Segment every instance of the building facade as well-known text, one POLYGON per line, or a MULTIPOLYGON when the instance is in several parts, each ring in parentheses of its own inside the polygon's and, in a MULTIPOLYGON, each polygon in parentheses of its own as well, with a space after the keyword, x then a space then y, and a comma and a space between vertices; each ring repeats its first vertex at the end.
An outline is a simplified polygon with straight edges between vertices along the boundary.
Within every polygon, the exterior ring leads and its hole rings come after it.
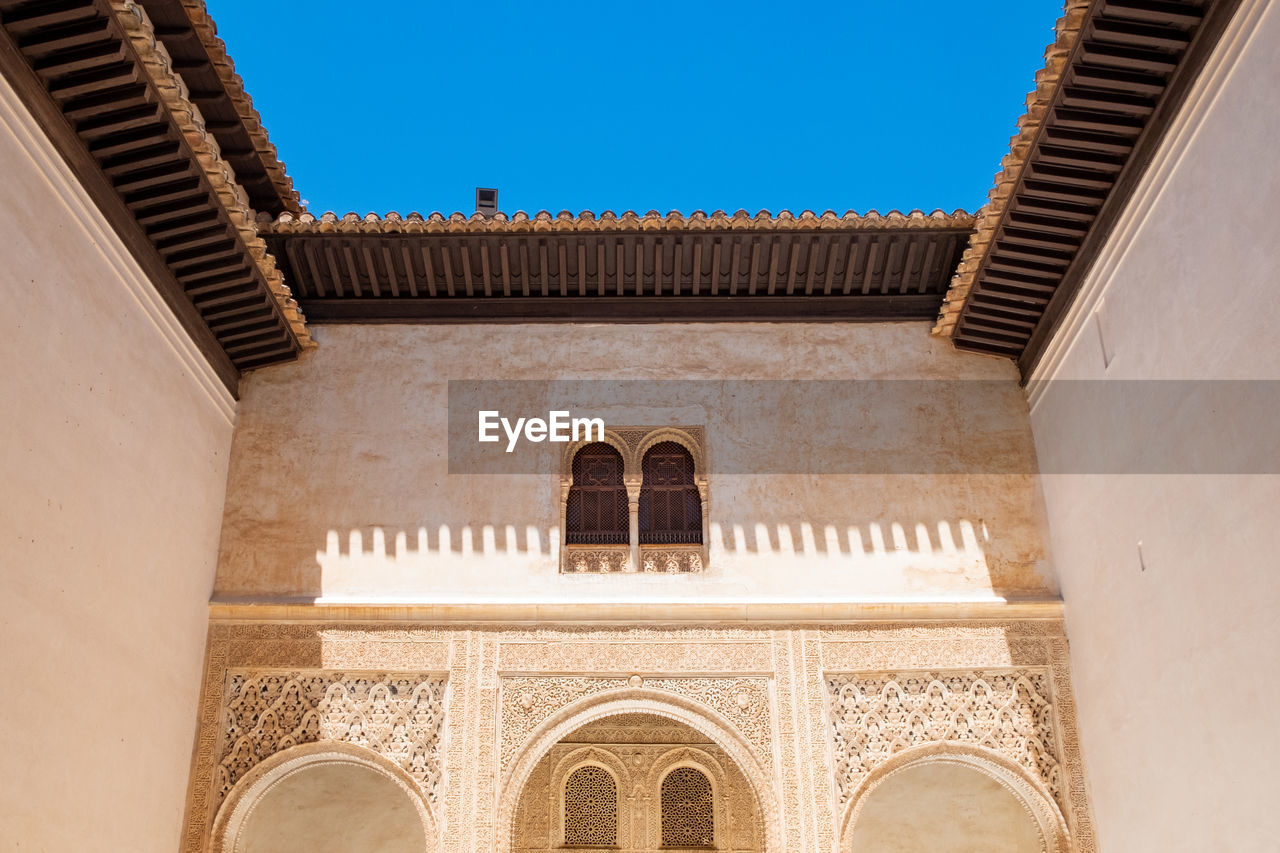
POLYGON ((1263 429, 1280 356, 1269 332, 1276 200, 1276 2, 1069 2, 987 208, 970 214, 632 214, 316 217, 303 209, 199 0, 0 1, 0 160, 4 165, 5 418, 6 613, 0 669, 16 691, 5 711, 0 823, 21 848, 246 853, 301 850, 464 851, 1043 851, 1271 850, 1280 831, 1269 805, 1275 748, 1262 737, 1278 681, 1270 531, 1280 499, 1280 465, 1263 429), (529 428, 480 441, 485 411, 514 418, 599 417, 603 430, 554 443, 529 428), (1206 380, 1232 380, 1231 418, 1196 397, 1206 380))

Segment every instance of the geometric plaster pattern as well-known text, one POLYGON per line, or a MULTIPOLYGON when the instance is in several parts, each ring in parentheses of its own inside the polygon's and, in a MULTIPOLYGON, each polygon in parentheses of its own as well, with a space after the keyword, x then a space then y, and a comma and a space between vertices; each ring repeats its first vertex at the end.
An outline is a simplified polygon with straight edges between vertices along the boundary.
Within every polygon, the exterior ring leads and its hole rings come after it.
POLYGON ((215 807, 244 775, 273 754, 300 745, 327 741, 360 745, 390 760, 413 779, 434 808, 437 804, 442 783, 440 745, 444 719, 444 679, 436 677, 322 672, 269 672, 235 671, 227 680, 221 755, 216 768, 215 807))
POLYGON ((606 770, 594 765, 586 765, 575 770, 564 783, 564 845, 603 846, 616 846, 618 839, 618 794, 616 782, 606 770))
MULTIPOLYGON (((509 788, 527 778, 524 757, 511 766, 512 751, 533 761, 586 724, 604 723, 626 712, 654 714, 695 729, 709 741, 726 751, 729 762, 743 769, 758 803, 768 853, 808 853, 838 849, 843 812, 834 778, 832 699, 828 679, 843 674, 907 675, 957 670, 985 677, 1011 671, 1033 671, 1045 678, 1018 701, 1034 705, 1032 694, 1051 703, 1048 713, 1056 739, 1045 741, 1045 754, 1057 761, 1057 794, 1074 853, 1096 853, 1081 760, 1066 641, 1061 620, 995 619, 749 625, 440 625, 351 617, 326 621, 211 621, 197 741, 191 772, 183 853, 207 853, 212 821, 222 798, 221 760, 229 754, 225 709, 233 676, 290 673, 331 677, 391 677, 446 684, 439 719, 448 721, 448 737, 437 739, 437 767, 448 768, 448 777, 431 791, 441 853, 505 849, 519 793, 509 788), (643 688, 631 689, 631 676, 639 672, 643 688), (746 692, 747 709, 738 706, 738 694, 746 692)), ((946 740, 898 752, 863 780, 870 785, 886 767, 920 749, 975 749, 1016 769, 1052 803, 1042 770, 1031 771, 994 750, 946 740)))
POLYGON ((837 790, 841 807, 847 804, 864 777, 895 754, 920 745, 947 741, 985 747, 1008 758, 1042 781, 1056 800, 1062 796, 1062 776, 1047 669, 1028 668, 1018 670, 863 674, 827 676, 837 790))

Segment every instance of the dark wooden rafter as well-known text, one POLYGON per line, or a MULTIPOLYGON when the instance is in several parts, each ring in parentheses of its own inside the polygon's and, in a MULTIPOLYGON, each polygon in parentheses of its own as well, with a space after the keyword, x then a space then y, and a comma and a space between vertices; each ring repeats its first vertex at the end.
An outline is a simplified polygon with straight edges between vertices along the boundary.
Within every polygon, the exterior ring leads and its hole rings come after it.
POLYGON ((928 319, 934 316, 971 227, 965 225, 906 229, 771 230, 472 234, 340 233, 264 233, 310 322, 501 321, 619 321, 928 319))
POLYGON ((1146 167, 1188 89, 1238 4, 1238 0, 1095 0, 1067 61, 1058 87, 976 274, 972 287, 956 322, 954 340, 957 348, 1018 359, 1024 377, 1030 373, 1146 167))
POLYGON ((0 59, 5 74, 137 260, 229 389, 235 394, 238 372, 296 358, 300 345, 258 265, 239 232, 106 0, 0 0, 0 59))
MULTIPOLYGON (((233 93, 229 92, 209 52, 209 47, 193 24, 183 0, 146 0, 143 4, 160 38, 187 86, 190 98, 201 111, 208 129, 217 140, 222 156, 233 168, 238 183, 245 191, 254 210, 276 215, 286 211, 301 212, 295 192, 283 192, 264 162, 263 141, 254 138, 238 109, 233 93)), ((270 148, 270 156, 274 159, 274 149, 270 148)))

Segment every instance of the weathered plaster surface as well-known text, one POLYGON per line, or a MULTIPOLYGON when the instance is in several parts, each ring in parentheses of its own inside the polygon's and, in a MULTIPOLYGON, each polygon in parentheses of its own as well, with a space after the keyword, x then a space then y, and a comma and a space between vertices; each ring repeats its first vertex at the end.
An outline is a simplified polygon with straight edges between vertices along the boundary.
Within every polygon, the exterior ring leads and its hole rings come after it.
MULTIPOLYGON (((327 601, 374 601, 841 600, 881 600, 1052 596, 1056 590, 1042 542, 1043 519, 1025 405, 1009 363, 961 356, 928 335, 926 323, 813 325, 739 324, 731 325, 325 326, 315 329, 320 347, 294 365, 256 372, 245 382, 231 468, 216 594, 226 597, 321 597, 327 601), (581 412, 602 405, 625 425, 704 424, 711 464, 709 571, 681 577, 560 575, 558 481, 555 475, 449 475, 446 436, 448 379, 938 379, 939 396, 895 433, 870 439, 897 452, 919 453, 919 473, 796 474, 716 473, 715 461, 792 453, 789 445, 750 446, 743 417, 778 418, 773 409, 726 399, 722 405, 619 408, 616 397, 576 400, 581 412), (963 435, 956 452, 977 467, 997 453, 1013 473, 936 473, 938 445, 963 435), (985 380, 983 406, 959 406, 965 380, 985 380)), ((843 458, 850 454, 840 422, 810 426, 797 411, 793 438, 815 454, 843 458)), ((543 400, 529 399, 530 414, 544 413, 543 400)), ((849 402, 849 417, 858 417, 858 401, 849 402)))
POLYGON ((291 776, 264 794, 239 833, 238 842, 230 853, 345 853, 356 850, 378 851, 382 853, 420 853, 429 847, 411 800, 390 780, 369 769, 349 764, 330 764, 307 769, 291 776))
POLYGON ((4 82, 0 79, 0 233, 4 234, 0 297, 5 307, 0 347, 0 538, 5 546, 0 568, 4 617, 0 621, 0 678, 11 692, 0 716, 0 847, 44 851, 172 851, 178 842, 204 642, 232 429, 233 405, 113 234, 4 82))
MULTIPOLYGON (((1065 600, 1084 750, 1102 850, 1136 853, 1147 851, 1273 851, 1280 836, 1280 812, 1274 806, 1280 749, 1270 731, 1271 710, 1280 705, 1280 587, 1274 538, 1280 514, 1280 475, 1083 475, 1055 474, 1043 478, 1056 564, 1065 600)), ((1228 34, 1190 100, 1180 128, 1157 157, 1128 222, 1122 224, 1085 286, 1086 299, 1037 379, 1280 379, 1280 353, 1275 336, 1276 222, 1280 214, 1280 162, 1274 154, 1280 119, 1273 102, 1280 85, 1280 3, 1244 2, 1236 19, 1245 26, 1228 34), (1098 321, 1111 359, 1105 364, 1098 321)), ((1036 444, 1046 471, 1068 471, 1091 453, 1123 447, 1139 423, 1160 425, 1146 433, 1186 466, 1214 458, 1215 448, 1274 433, 1275 419, 1239 421, 1224 435, 1210 411, 1179 405, 1158 383, 1132 383, 1129 419, 1097 428, 1106 413, 1067 406, 1069 388, 1050 384, 1032 410, 1036 444)))

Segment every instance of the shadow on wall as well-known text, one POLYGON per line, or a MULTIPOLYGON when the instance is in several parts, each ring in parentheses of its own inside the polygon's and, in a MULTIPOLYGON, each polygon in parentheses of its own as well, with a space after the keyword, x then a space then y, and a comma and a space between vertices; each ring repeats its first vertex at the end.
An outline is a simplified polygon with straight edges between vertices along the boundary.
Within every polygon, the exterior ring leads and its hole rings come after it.
MULTIPOLYGON (((990 539, 984 520, 946 519, 934 523, 875 520, 856 525, 750 522, 710 523, 711 548, 726 555, 858 556, 893 553, 962 555, 981 558, 990 539)), ((540 529, 537 525, 493 524, 459 526, 456 531, 446 524, 397 530, 389 537, 384 527, 327 531, 324 548, 315 553, 320 568, 342 559, 421 560, 436 556, 483 557, 558 556, 561 531, 555 527, 540 529)))
MULTIPOLYGON (((991 595, 992 585, 988 554, 991 536, 983 519, 952 518, 933 521, 871 520, 856 524, 738 520, 709 524, 709 570, 693 580, 719 585, 728 596, 755 595, 777 598, 819 596, 833 600, 953 592, 991 595)), ((556 595, 556 581, 562 596, 582 589, 583 574, 560 578, 561 530, 528 524, 436 524, 389 530, 384 527, 328 530, 322 547, 313 552, 320 583, 319 597, 340 598, 425 600, 437 597, 452 599, 556 595)), ((635 588, 627 586, 612 589, 626 596, 635 588)), ((610 592, 596 585, 594 596, 610 592)))

